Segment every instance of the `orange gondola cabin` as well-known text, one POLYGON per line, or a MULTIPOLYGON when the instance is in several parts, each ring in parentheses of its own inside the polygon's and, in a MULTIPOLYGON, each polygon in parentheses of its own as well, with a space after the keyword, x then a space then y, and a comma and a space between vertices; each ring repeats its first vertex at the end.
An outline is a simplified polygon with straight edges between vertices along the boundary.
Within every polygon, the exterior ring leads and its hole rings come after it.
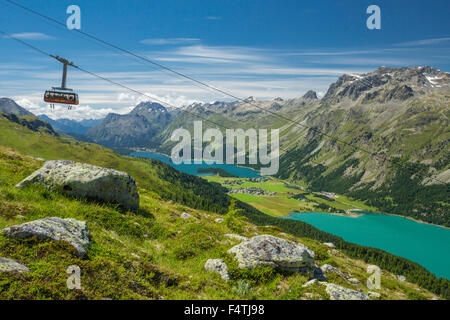
POLYGON ((78 94, 70 92, 65 92, 49 90, 50 91, 45 91, 44 97, 44 101, 50 103, 56 103, 74 105, 78 105, 79 101, 78 94))
POLYGON ((62 78, 61 87, 54 87, 50 90, 45 91, 44 97, 44 101, 50 103, 50 107, 54 110, 54 103, 60 104, 64 104, 69 105, 68 108, 69 110, 72 109, 72 105, 79 105, 79 100, 78 95, 70 89, 66 87, 67 71, 67 66, 77 67, 72 63, 65 59, 52 55, 53 59, 54 58, 63 64, 63 73, 62 78))

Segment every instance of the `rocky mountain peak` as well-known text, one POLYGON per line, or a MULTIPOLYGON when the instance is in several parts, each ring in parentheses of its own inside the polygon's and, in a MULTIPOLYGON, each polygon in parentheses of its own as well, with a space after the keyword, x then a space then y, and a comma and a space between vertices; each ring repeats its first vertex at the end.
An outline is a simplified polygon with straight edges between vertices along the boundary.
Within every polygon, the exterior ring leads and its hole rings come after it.
POLYGON ((155 102, 145 101, 147 102, 142 102, 137 105, 130 113, 131 114, 144 114, 150 112, 167 112, 166 108, 160 104, 155 102))
POLYGON ((302 98, 307 99, 314 100, 318 99, 316 92, 312 90, 310 90, 304 94, 302 98))
POLYGON ((107 123, 112 122, 113 122, 119 119, 122 115, 115 113, 110 113, 104 118, 103 122, 107 123))
POLYGON ((423 92, 437 88, 446 87, 450 88, 450 74, 428 66, 416 67, 391 68, 383 66, 374 71, 364 74, 344 74, 334 83, 330 86, 323 100, 330 103, 338 103, 346 99, 354 101, 359 100, 362 96, 362 102, 367 102, 375 100, 379 102, 385 102, 391 100, 405 100, 414 96, 416 92, 423 92))
POLYGON ((35 115, 24 108, 20 106, 13 100, 5 97, 6 98, 0 98, 0 112, 17 115, 18 116, 33 116, 35 115))

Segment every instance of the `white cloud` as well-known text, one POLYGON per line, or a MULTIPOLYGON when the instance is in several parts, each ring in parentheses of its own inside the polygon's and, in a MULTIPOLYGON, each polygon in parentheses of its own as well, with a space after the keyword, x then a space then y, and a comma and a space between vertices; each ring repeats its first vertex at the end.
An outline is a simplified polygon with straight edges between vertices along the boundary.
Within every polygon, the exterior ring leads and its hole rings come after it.
POLYGON ((118 101, 126 101, 132 99, 133 96, 131 94, 127 93, 120 93, 117 98, 118 101))
MULTIPOLYGON (((175 70, 241 98, 253 96, 259 99, 271 99, 278 97, 289 99, 299 97, 308 90, 314 90, 323 95, 331 84, 341 75, 347 73, 365 73, 373 70, 379 65, 399 65, 432 64, 436 59, 426 62, 416 57, 424 57, 431 59, 426 53, 429 48, 398 47, 366 49, 339 49, 335 48, 305 51, 295 50, 281 50, 242 46, 209 46, 195 43, 156 51, 140 53, 154 60, 172 62, 166 64, 175 70)), ((80 58, 85 59, 81 66, 86 69, 145 94, 143 96, 112 84, 75 70, 71 71, 69 77, 69 86, 79 94, 81 106, 77 106, 69 111, 61 106, 54 111, 49 109, 42 99, 43 92, 50 87, 59 84, 61 75, 59 68, 44 63, 34 64, 41 66, 45 72, 18 65, 0 64, 0 82, 1 94, 28 100, 35 104, 30 106, 36 114, 45 113, 60 117, 76 117, 80 119, 97 118, 105 116, 108 112, 125 113, 142 101, 153 99, 167 106, 169 104, 178 107, 195 102, 221 100, 229 101, 233 99, 216 91, 206 90, 199 84, 157 68, 124 58, 120 55, 113 55, 109 52, 96 52, 96 59, 92 60, 90 51, 80 58), (103 64, 91 62, 101 60, 103 64)))
POLYGON ((168 94, 160 94, 160 95, 148 92, 144 92, 145 95, 140 95, 136 94, 134 95, 127 93, 120 93, 118 97, 121 101, 125 101, 133 106, 133 107, 140 103, 140 102, 151 101, 159 103, 169 108, 179 108, 186 105, 189 105, 196 102, 203 102, 203 101, 196 99, 189 98, 184 95, 175 95, 170 93, 168 94))
POLYGON ((439 44, 447 42, 450 42, 450 37, 446 37, 442 38, 437 38, 420 40, 405 42, 397 44, 395 45, 400 46, 410 47, 417 46, 426 46, 439 44))
POLYGON ((236 61, 256 61, 265 60, 268 58, 262 54, 264 50, 260 49, 246 47, 224 46, 214 46, 195 45, 189 46, 181 47, 174 51, 174 55, 181 56, 185 56, 218 59, 223 61, 227 61, 231 60, 236 61))
POLYGON ((16 103, 36 115, 40 115, 44 114, 48 116, 53 119, 57 119, 64 118, 76 120, 91 119, 98 119, 103 118, 109 113, 118 113, 122 114, 127 113, 131 111, 132 107, 126 107, 118 109, 106 108, 94 108, 89 105, 81 105, 75 106, 70 110, 68 110, 67 106, 55 104, 55 109, 50 109, 47 104, 38 103, 27 98, 15 98, 16 103))
POLYGON ((382 65, 399 66, 410 66, 419 65, 424 63, 424 59, 416 59, 400 57, 396 58, 388 57, 373 57, 375 58, 368 57, 348 56, 350 57, 329 58, 325 60, 313 59, 307 61, 316 64, 323 64, 346 65, 371 66, 375 66, 377 67, 382 65))
POLYGON ((221 17, 217 16, 206 16, 205 19, 208 20, 221 20, 221 17))
POLYGON ((148 45, 175 45, 191 43, 199 42, 200 40, 201 39, 193 38, 152 38, 150 39, 145 39, 140 41, 140 43, 148 45))
POLYGON ((11 36, 6 35, 3 37, 7 38, 11 37, 19 39, 28 40, 48 40, 55 39, 54 37, 47 35, 43 33, 37 32, 25 32, 21 33, 16 33, 9 35, 11 36))

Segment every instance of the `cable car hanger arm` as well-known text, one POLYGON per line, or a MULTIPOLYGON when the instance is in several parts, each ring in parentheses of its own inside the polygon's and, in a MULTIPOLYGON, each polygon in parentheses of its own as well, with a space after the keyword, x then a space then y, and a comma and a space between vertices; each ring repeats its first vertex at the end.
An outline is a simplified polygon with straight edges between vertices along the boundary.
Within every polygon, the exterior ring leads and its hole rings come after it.
POLYGON ((77 68, 77 66, 72 63, 74 62, 70 62, 66 59, 54 55, 50 55, 50 56, 63 64, 63 72, 62 76, 61 87, 53 87, 53 89, 68 90, 72 91, 72 89, 66 88, 67 70, 67 66, 71 66, 77 68))

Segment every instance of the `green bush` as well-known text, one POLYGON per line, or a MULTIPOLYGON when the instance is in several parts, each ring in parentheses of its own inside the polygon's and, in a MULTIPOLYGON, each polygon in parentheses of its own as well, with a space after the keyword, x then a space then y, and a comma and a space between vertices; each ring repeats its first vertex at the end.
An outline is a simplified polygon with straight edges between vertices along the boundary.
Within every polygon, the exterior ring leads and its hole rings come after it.
POLYGON ((231 203, 227 212, 224 217, 224 221, 227 227, 228 227, 235 232, 239 233, 243 233, 245 230, 245 217, 241 214, 245 211, 236 207, 236 201, 231 199, 231 203))
POLYGON ((250 269, 240 269, 239 276, 240 279, 248 280, 250 282, 256 284, 264 284, 269 282, 274 279, 278 272, 271 267, 267 266, 258 266, 258 267, 250 269))

